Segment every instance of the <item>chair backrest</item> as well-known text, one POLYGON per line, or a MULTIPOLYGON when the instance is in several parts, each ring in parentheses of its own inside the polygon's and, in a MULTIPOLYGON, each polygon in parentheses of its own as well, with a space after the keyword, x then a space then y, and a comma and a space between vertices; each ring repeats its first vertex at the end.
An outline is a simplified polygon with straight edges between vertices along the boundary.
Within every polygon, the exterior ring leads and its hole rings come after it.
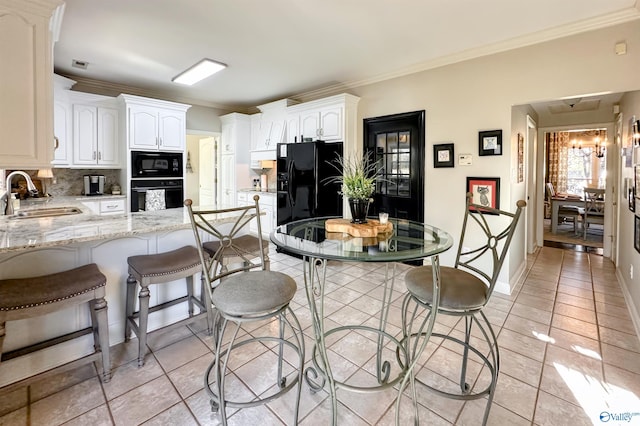
POLYGON ((249 251, 244 247, 235 244, 235 239, 249 233, 249 225, 254 219, 257 223, 257 238, 261 248, 263 244, 261 227, 259 201, 259 195, 254 195, 254 204, 245 206, 215 210, 197 210, 193 208, 192 200, 187 199, 184 203, 188 210, 196 243, 204 269, 203 273, 209 292, 215 287, 220 279, 234 273, 248 271, 254 269, 266 269, 267 255, 264 250, 249 251), (215 252, 209 253, 203 248, 203 241, 220 241, 215 252), (231 256, 242 261, 230 265, 225 264, 223 268, 222 259, 231 256))
POLYGON ((551 182, 547 182, 546 185, 547 194, 548 198, 550 198, 555 197, 556 193, 552 183, 551 182))
POLYGON ((462 231, 455 264, 456 268, 463 268, 477 275, 484 280, 488 287, 487 300, 493 291, 523 209, 527 205, 524 200, 517 201, 515 213, 491 208, 472 203, 473 195, 468 192, 462 231))
POLYGON ((589 188, 584 187, 584 191, 585 213, 588 216, 604 216, 604 209, 605 205, 604 201, 605 189, 589 188))

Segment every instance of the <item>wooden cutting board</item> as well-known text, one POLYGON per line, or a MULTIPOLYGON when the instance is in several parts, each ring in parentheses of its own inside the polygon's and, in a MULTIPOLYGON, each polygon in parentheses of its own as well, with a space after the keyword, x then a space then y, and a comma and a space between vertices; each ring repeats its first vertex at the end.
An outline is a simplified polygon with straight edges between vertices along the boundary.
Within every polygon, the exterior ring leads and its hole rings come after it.
POLYGON ((387 233, 393 231, 393 226, 391 222, 387 222, 386 224, 381 224, 377 219, 367 219, 367 223, 359 224, 351 223, 350 219, 328 219, 325 223, 325 229, 329 232, 340 232, 348 234, 355 237, 375 237, 380 233, 387 233))

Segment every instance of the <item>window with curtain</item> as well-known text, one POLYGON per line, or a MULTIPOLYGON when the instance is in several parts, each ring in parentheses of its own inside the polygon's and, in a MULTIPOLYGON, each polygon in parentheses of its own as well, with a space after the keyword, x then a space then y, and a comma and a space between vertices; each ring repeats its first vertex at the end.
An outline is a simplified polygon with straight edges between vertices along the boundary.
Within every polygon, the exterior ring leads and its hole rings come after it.
POLYGON ((548 181, 552 183, 557 192, 583 196, 584 187, 595 187, 604 188, 606 175, 606 129, 595 129, 593 130, 582 130, 548 133, 546 138, 548 149, 547 163, 548 181))

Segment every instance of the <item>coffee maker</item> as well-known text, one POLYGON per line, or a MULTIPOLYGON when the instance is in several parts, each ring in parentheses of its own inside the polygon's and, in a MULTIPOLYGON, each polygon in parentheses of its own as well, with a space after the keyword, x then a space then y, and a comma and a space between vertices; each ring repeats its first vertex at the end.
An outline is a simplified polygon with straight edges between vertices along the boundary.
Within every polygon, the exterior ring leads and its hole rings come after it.
POLYGON ((88 196, 97 195, 103 195, 104 191, 104 187, 105 177, 104 175, 84 175, 84 194, 88 196))

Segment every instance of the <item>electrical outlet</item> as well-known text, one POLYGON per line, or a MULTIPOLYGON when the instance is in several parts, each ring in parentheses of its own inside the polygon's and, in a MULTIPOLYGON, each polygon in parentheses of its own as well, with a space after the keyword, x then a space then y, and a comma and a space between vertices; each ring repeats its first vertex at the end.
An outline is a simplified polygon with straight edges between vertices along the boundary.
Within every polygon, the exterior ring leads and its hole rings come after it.
POLYGON ((633 278, 633 266, 631 263, 629 272, 630 276, 631 281, 633 278))

